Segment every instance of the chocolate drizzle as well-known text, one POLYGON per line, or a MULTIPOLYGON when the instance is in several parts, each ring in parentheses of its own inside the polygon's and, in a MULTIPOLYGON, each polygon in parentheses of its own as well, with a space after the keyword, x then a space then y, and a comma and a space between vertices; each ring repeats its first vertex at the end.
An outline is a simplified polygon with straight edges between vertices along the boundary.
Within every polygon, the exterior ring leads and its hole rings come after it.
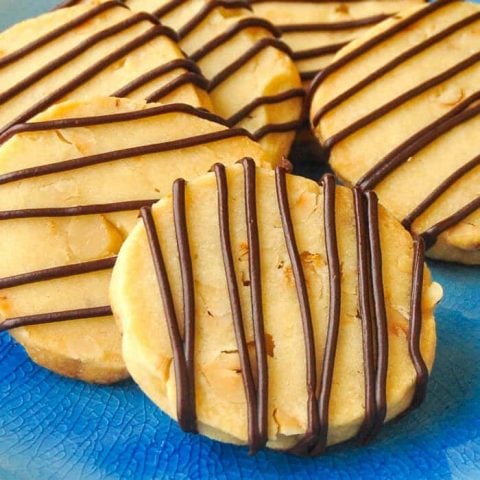
MULTIPOLYGON (((323 189, 323 208, 326 254, 329 276, 329 309, 328 326, 321 372, 317 372, 317 358, 313 321, 304 269, 297 245, 289 204, 288 183, 285 170, 277 167, 275 174, 277 200, 287 253, 290 259, 296 289, 305 344, 307 407, 308 421, 306 431, 298 443, 290 452, 303 455, 317 455, 325 450, 328 439, 328 418, 341 313, 341 263, 338 250, 336 218, 336 185, 332 175, 325 175, 321 182, 323 189)), ((251 454, 266 445, 268 438, 268 367, 262 299, 260 242, 257 215, 256 168, 252 159, 243 159, 241 163, 244 175, 245 219, 248 248, 250 290, 256 363, 250 359, 230 233, 229 196, 227 171, 223 165, 217 164, 212 168, 216 178, 220 243, 235 335, 244 385, 248 417, 248 436, 251 454)), ((382 258, 377 199, 374 193, 364 193, 356 187, 353 192, 358 260, 358 282, 359 314, 362 324, 365 388, 365 418, 357 437, 364 442, 373 437, 384 421, 386 413, 386 391, 388 360, 388 332, 382 273, 382 258)), ((177 415, 182 426, 186 419, 196 418, 194 401, 187 406, 187 390, 193 386, 194 296, 194 282, 192 262, 189 251, 185 205, 185 182, 181 180, 175 184, 173 199, 175 225, 184 299, 185 332, 189 331, 190 341, 184 340, 183 345, 190 345, 189 362, 185 360, 180 331, 173 305, 173 298, 154 221, 149 208, 142 209, 142 214, 157 275, 174 357, 177 380, 177 415)), ((411 298, 411 315, 408 339, 411 359, 417 373, 417 378, 412 408, 418 405, 424 396, 428 373, 419 347, 421 332, 422 313, 423 255, 422 240, 415 240, 414 247, 411 298)))
MULTIPOLYGON (((154 220, 150 208, 146 207, 141 209, 141 214, 147 235, 163 304, 164 312, 173 353, 173 359, 176 382, 177 404, 177 416, 180 427, 185 431, 190 432, 196 432, 196 423, 194 385, 193 371, 191 363, 187 363, 184 340, 182 338, 178 321, 173 302, 173 296, 168 277, 154 220)), ((193 343, 188 346, 193 350, 193 343)), ((187 330, 191 332, 190 326, 187 330)))

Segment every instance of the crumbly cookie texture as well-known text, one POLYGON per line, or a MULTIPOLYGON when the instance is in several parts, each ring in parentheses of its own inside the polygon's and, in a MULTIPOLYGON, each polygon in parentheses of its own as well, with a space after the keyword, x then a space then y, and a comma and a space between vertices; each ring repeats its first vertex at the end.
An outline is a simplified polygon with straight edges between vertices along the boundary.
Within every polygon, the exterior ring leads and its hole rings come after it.
POLYGON ((213 172, 187 183, 178 180, 171 194, 153 206, 142 210, 142 217, 122 247, 112 277, 110 293, 114 313, 123 330, 123 354, 128 369, 143 391, 165 412, 179 421, 184 430, 197 431, 220 441, 250 445, 252 452, 266 444, 272 448, 306 454, 318 454, 326 447, 357 435, 367 439, 384 421, 394 418, 421 400, 428 372, 433 365, 436 341, 433 308, 441 296, 441 287, 433 282, 421 256, 421 241, 415 243, 409 233, 383 207, 378 208, 374 195, 335 186, 334 177, 326 177, 322 185, 304 178, 257 168, 246 158, 238 166, 215 166, 213 172), (372 347, 378 341, 378 357, 374 359, 372 347))
POLYGON ((340 51, 333 62, 323 72, 312 87, 313 97, 311 117, 315 133, 323 145, 330 150, 330 163, 337 175, 347 183, 376 191, 381 202, 413 233, 424 236, 430 257, 470 264, 480 264, 480 202, 478 183, 480 172, 479 101, 480 62, 480 5, 446 0, 403 12, 375 27, 340 51))
POLYGON ((18 125, 2 138, 4 142, 0 149, 0 246, 3 260, 0 266, 0 308, 1 328, 33 324, 12 330, 12 335, 21 343, 36 362, 58 373, 92 382, 111 383, 127 376, 121 353, 120 334, 111 315, 108 293, 111 270, 122 242, 136 223, 139 207, 153 203, 170 189, 172 182, 181 175, 190 178, 206 173, 214 162, 233 163, 245 155, 254 156, 265 166, 263 149, 240 129, 232 130, 216 122, 216 116, 183 104, 165 105, 106 97, 88 101, 66 102, 52 107, 27 124, 18 125))
POLYGON ((156 19, 146 14, 132 12, 117 2, 110 1, 103 3, 97 1, 44 14, 36 18, 24 21, 0 33, 0 67, 2 71, 2 83, 0 89, 0 133, 13 124, 25 122, 58 101, 75 100, 104 95, 127 96, 131 98, 166 103, 182 102, 212 110, 212 106, 205 88, 206 81, 194 63, 187 60, 176 43, 174 31, 159 25, 156 19))
POLYGON ((281 34, 268 21, 253 16, 248 1, 200 0, 124 0, 123 4, 135 11, 145 11, 157 16, 163 24, 172 28, 179 34, 179 44, 189 57, 196 62, 209 81, 208 90, 216 113, 228 120, 232 126, 242 126, 251 132, 271 156, 278 159, 288 154, 297 129, 301 123, 303 95, 300 78, 287 46, 277 38, 281 34))

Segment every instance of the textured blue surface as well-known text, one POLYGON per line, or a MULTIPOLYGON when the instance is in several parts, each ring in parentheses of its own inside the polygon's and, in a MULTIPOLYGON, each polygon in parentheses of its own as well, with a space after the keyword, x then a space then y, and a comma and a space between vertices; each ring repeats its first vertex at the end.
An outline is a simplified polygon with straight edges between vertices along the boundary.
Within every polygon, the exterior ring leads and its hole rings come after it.
MULTIPOLYGON (((426 403, 416 412, 396 423, 386 426, 374 442, 363 448, 348 444, 329 450, 324 457, 316 459, 302 459, 271 452, 264 452, 249 458, 246 449, 220 444, 204 438, 186 435, 147 400, 132 382, 112 387, 95 387, 61 378, 32 364, 19 346, 11 342, 7 333, 0 336, 0 480, 149 479, 156 478, 215 479, 272 478, 307 479, 311 478, 340 479, 480 479, 480 269, 436 263, 430 263, 435 277, 445 287, 445 298, 438 310, 438 357, 430 384, 426 403)), ((30 14, 47 9, 53 2, 28 0, 0 1, 0 28, 30 14)))

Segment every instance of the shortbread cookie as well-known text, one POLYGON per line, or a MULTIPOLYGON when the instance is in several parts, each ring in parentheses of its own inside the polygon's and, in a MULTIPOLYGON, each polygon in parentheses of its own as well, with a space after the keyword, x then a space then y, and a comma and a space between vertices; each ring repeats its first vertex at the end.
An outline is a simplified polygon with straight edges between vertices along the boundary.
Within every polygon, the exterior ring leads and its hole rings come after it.
POLYGON ((186 59, 175 42, 176 36, 172 30, 159 24, 154 17, 145 13, 134 13, 117 2, 108 1, 102 4, 98 2, 55 11, 18 24, 0 34, 0 132, 4 132, 12 124, 25 122, 54 103, 65 100, 78 99, 101 95, 127 96, 131 98, 168 103, 181 102, 204 108, 211 109, 211 103, 205 91, 206 81, 194 63, 186 59))
POLYGON ((133 10, 149 12, 158 17, 163 24, 172 28, 178 33, 180 45, 190 59, 196 62, 209 82, 208 90, 216 113, 228 120, 230 125, 243 127, 250 131, 267 152, 278 158, 288 154, 297 129, 301 123, 303 93, 299 76, 291 57, 289 48, 279 40, 280 32, 267 21, 253 16, 247 0, 126 0, 124 4, 133 10))
POLYGON ((111 293, 112 308, 123 329, 123 354, 129 372, 149 397, 187 431, 196 431, 225 442, 250 445, 252 453, 264 446, 304 454, 320 454, 326 446, 357 436, 366 441, 384 422, 421 403, 435 351, 435 327, 432 309, 441 296, 441 288, 433 282, 423 262, 423 241, 414 239, 385 209, 378 208, 375 195, 336 186, 332 176, 325 177, 320 185, 308 179, 288 175, 279 167, 275 172, 257 168, 250 158, 238 165, 227 167, 217 164, 209 174, 188 183, 181 179, 174 183, 173 194, 140 211, 142 217, 122 247, 112 276, 111 293))
POLYGON ((331 151, 330 162, 335 172, 348 184, 355 184, 364 189, 375 189, 381 202, 410 230, 425 239, 430 257, 473 264, 480 264, 480 199, 478 185, 480 170, 480 138, 478 134, 480 123, 480 5, 445 0, 401 13, 376 27, 341 51, 333 62, 315 80, 311 117, 316 134, 324 146, 331 151))
POLYGON ((316 75, 332 61, 336 52, 363 33, 369 28, 405 8, 424 3, 424 0, 363 0, 352 2, 329 2, 310 0, 250 0, 255 14, 272 22, 282 34, 282 40, 289 45, 292 50, 294 59, 303 81, 308 84, 316 75))
POLYGON ((139 207, 151 204, 170 190, 172 182, 180 176, 194 177, 208 171, 213 162, 233 163, 245 155, 252 155, 263 165, 263 152, 257 143, 248 138, 246 130, 229 129, 217 122, 217 117, 183 104, 161 106, 126 99, 98 98, 90 101, 68 102, 52 107, 29 123, 17 125, 1 139, 5 141, 0 149, 0 249, 2 256, 0 267, 0 316, 4 321, 0 329, 28 325, 12 330, 12 335, 21 343, 36 362, 61 374, 93 382, 108 383, 124 378, 127 374, 121 357, 120 337, 111 315, 108 297, 110 273, 121 244, 136 222, 139 207))

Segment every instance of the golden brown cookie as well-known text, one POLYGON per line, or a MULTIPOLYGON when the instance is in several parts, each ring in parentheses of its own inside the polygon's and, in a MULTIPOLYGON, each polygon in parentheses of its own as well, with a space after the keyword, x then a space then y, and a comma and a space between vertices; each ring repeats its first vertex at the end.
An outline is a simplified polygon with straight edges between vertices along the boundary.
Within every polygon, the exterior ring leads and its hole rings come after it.
POLYGON ((480 170, 480 137, 477 132, 480 125, 480 6, 476 4, 444 0, 426 6, 405 11, 382 23, 340 51, 335 59, 317 78, 312 88, 313 98, 311 118, 317 137, 330 152, 330 163, 336 174, 347 183, 376 191, 382 204, 386 207, 414 233, 423 237, 427 243, 429 256, 446 260, 480 264, 480 199, 478 185, 480 170))
POLYGON ((63 103, 52 107, 26 124, 19 124, 1 138, 4 142, 0 149, 0 249, 2 256, 0 267, 0 329, 11 329, 14 337, 37 363, 61 374, 93 382, 111 383, 127 376, 120 349, 120 336, 111 314, 108 292, 111 271, 121 244, 135 224, 140 206, 150 205, 170 190, 172 182, 181 175, 191 178, 206 172, 214 162, 232 163, 245 155, 255 156, 262 165, 264 154, 259 145, 249 138, 244 130, 225 128, 216 116, 183 104, 163 105, 106 97, 84 101, 63 103))
POLYGON ((0 33, 0 72, 2 80, 0 88, 0 132, 4 132, 12 124, 25 122, 53 104, 61 101, 111 95, 167 103, 183 102, 199 107, 211 109, 211 103, 205 91, 206 81, 194 63, 186 59, 176 43, 176 35, 171 29, 160 25, 154 17, 145 13, 134 13, 117 2, 108 1, 104 3, 94 2, 47 13, 37 18, 24 21, 0 33))
MULTIPOLYGON (((209 82, 208 89, 215 112, 227 120, 231 126, 244 127, 260 142, 262 146, 273 158, 278 160, 289 152, 296 130, 301 123, 303 92, 299 75, 290 56, 290 50, 279 38, 280 32, 267 21, 252 15, 249 1, 243 0, 123 0, 124 4, 133 10, 149 12, 159 18, 162 24, 169 26, 178 33, 180 45, 190 59, 196 62, 209 82)), ((84 3, 84 0, 69 3, 84 3)))
POLYGON ((264 446, 304 454, 318 455, 326 446, 354 437, 368 439, 387 421, 420 404, 435 354, 435 326, 432 309, 441 296, 441 288, 433 282, 423 262, 423 241, 414 239, 383 207, 378 207, 375 195, 336 186, 332 176, 325 177, 320 185, 305 178, 288 175, 280 167, 275 172, 258 168, 247 158, 238 165, 213 167, 213 172, 189 182, 180 179, 173 184, 173 193, 140 213, 142 217, 122 247, 112 276, 111 295, 113 310, 123 329, 123 353, 126 365, 136 382, 161 409, 178 420, 183 429, 235 444, 249 444, 253 452, 264 446))

